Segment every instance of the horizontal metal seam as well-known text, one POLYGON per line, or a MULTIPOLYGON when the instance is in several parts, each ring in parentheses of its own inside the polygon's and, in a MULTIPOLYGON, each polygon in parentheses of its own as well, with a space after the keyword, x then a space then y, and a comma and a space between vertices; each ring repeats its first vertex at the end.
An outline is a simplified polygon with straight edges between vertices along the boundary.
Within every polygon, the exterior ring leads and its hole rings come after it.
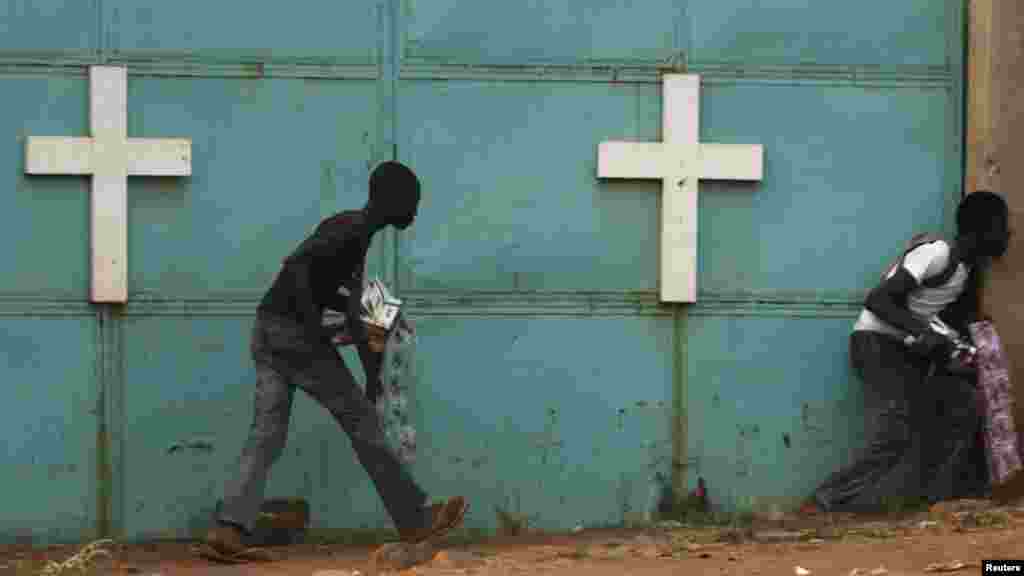
MULTIPOLYGON (((768 65, 703 62, 687 62, 686 72, 701 74, 705 82, 713 83, 732 82, 752 82, 787 85, 795 83, 828 84, 842 84, 862 86, 926 86, 947 87, 955 84, 956 79, 949 69, 940 66, 826 65, 768 65)), ((401 78, 409 80, 523 80, 580 81, 626 83, 658 82, 662 73, 678 71, 678 67, 659 62, 640 63, 596 62, 560 64, 519 64, 459 63, 422 60, 409 60, 402 65, 401 78)))
POLYGON ((287 78, 376 80, 380 77, 380 67, 373 61, 357 62, 327 58, 292 58, 266 57, 257 53, 229 58, 217 58, 186 53, 164 53, 152 54, 146 51, 108 52, 61 51, 41 52, 0 51, 0 75, 38 75, 85 76, 89 65, 102 64, 127 66, 130 76, 250 78, 287 78))
MULTIPOLYGON (((0 50, 0 75, 55 74, 78 76, 85 74, 87 65, 103 63, 127 65, 132 75, 143 76, 356 79, 379 79, 381 72, 376 62, 346 60, 341 58, 277 57, 259 52, 222 55, 199 52, 131 50, 102 52, 73 50, 32 52, 0 50)), ((948 88, 956 84, 956 77, 947 66, 872 65, 759 64, 689 61, 685 71, 701 74, 707 83, 762 83, 770 85, 834 84, 870 87, 925 87, 948 88)), ((658 82, 662 73, 676 71, 679 66, 661 61, 600 60, 559 63, 555 62, 500 64, 481 62, 453 62, 414 58, 401 63, 399 78, 406 80, 460 80, 605 82, 629 84, 658 82)))
MULTIPOLYGON (((618 317, 672 317, 673 307, 659 304, 656 292, 434 292, 409 292, 402 295, 409 313, 414 318, 494 317, 516 318, 521 317, 579 318, 618 317)), ((717 294, 701 295, 698 303, 688 307, 692 316, 775 316, 820 318, 825 317, 844 318, 854 316, 861 308, 862 296, 857 294, 819 295, 778 293, 774 294, 717 294)), ((125 317, 250 316, 255 313, 260 296, 250 293, 204 297, 167 297, 151 294, 132 294, 124 312, 125 317)), ((95 312, 89 303, 78 300, 37 298, 0 294, 0 317, 90 317, 95 312)))

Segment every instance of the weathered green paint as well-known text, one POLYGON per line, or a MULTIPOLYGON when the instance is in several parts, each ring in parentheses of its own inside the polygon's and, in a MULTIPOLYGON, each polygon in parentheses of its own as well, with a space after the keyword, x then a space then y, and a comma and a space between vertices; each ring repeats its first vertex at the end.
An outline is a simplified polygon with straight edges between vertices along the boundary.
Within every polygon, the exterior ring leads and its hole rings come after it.
POLYGON ((358 80, 338 82, 271 79, 244 81, 205 79, 200 82, 167 78, 138 78, 129 83, 129 102, 147 102, 146 107, 129 107, 129 133, 160 136, 187 135, 193 139, 193 177, 185 179, 132 179, 129 183, 129 288, 133 294, 143 293, 171 299, 201 299, 212 294, 248 294, 250 299, 270 282, 284 256, 325 216, 341 208, 360 207, 367 197, 365 179, 374 156, 376 84, 358 80))
POLYGON ((373 65, 377 60, 378 40, 382 32, 379 18, 380 2, 364 0, 341 3, 325 3, 318 0, 297 0, 287 4, 264 4, 241 7, 230 3, 208 3, 201 0, 182 0, 172 3, 125 0, 101 0, 105 48, 117 53, 130 53, 144 51, 190 52, 203 60, 214 60, 221 54, 236 62, 240 53, 260 54, 296 60, 348 62, 373 65))
POLYGON ((951 13, 959 10, 960 2, 949 2, 866 0, 856 3, 798 0, 731 0, 727 2, 687 1, 691 38, 688 50, 693 61, 721 61, 747 64, 811 62, 842 66, 859 65, 894 66, 929 66, 949 69, 951 49, 958 50, 959 40, 949 38, 951 13))
POLYGON ((89 0, 70 2, 63 0, 8 0, 0 4, 0 52, 52 52, 56 50, 86 52, 98 50, 101 46, 98 7, 100 0, 89 0))
POLYGON ((416 225, 403 235, 403 286, 413 289, 496 290, 648 290, 656 277, 656 198, 633 183, 597 183, 595 143, 619 134, 626 138, 652 137, 658 133, 658 86, 617 86, 613 90, 598 84, 537 85, 521 83, 409 81, 402 84, 399 97, 401 124, 400 159, 415 166, 426 183, 422 214, 416 225), (544 135, 542 146, 534 127, 558 124, 560 129, 544 135))
POLYGON ((464 493, 476 504, 467 523, 474 527, 494 527, 496 506, 531 518, 537 527, 568 530, 578 523, 594 524, 619 523, 646 506, 650 472, 669 469, 671 451, 672 321, 668 318, 546 318, 539 314, 528 318, 465 318, 425 317, 420 320, 420 359, 416 367, 421 385, 412 399, 421 425, 419 459, 415 471, 433 493, 464 493))
POLYGON ((5 439, 0 457, 4 471, 0 539, 6 542, 29 541, 39 537, 55 541, 72 541, 96 535, 98 511, 96 506, 97 466, 94 450, 102 414, 97 346, 99 330, 97 319, 84 310, 66 311, 63 315, 23 316, 6 310, 0 314, 0 347, 2 351, 4 396, 0 431, 5 439))
POLYGON ((860 446, 860 383, 849 372, 846 349, 849 328, 853 315, 828 319, 812 318, 692 316, 688 321, 686 341, 690 347, 686 377, 690 384, 687 399, 688 429, 688 480, 692 483, 698 475, 706 478, 713 501, 732 506, 761 508, 759 500, 766 497, 773 503, 795 501, 806 494, 832 470, 849 461, 854 450, 860 446))
MULTIPOLYGON (((858 385, 846 369, 846 332, 879 266, 912 230, 948 226, 961 186, 963 2, 846 3, 802 0, 657 1, 539 2, 373 0, 246 7, 130 0, 2 0, 0 12, 0 87, 7 107, 0 114, 0 162, 11 176, 8 193, 0 195, 0 241, 19 248, 0 264, 0 343, 8 354, 4 380, 51 382, 47 387, 16 385, 18 400, 0 414, 11 425, 6 467, 30 491, 4 489, 0 539, 13 541, 27 527, 41 540, 86 538, 100 534, 137 538, 192 535, 203 527, 237 456, 249 423, 253 376, 247 345, 254 307, 283 257, 323 215, 364 203, 369 168, 393 157, 411 164, 425 182, 421 219, 405 234, 386 233, 374 245, 369 270, 398 285, 421 329, 414 404, 421 449, 415 471, 433 493, 467 493, 473 500, 470 528, 494 527, 496 507, 524 514, 546 528, 623 522, 646 505, 651 472, 676 470, 679 490, 705 476, 714 504, 727 508, 784 504, 800 496, 858 446, 858 385), (26 178, 22 173, 24 135, 84 135, 88 128, 86 63, 129 65, 129 134, 193 139, 193 177, 182 179, 132 179, 129 183, 129 304, 122 309, 88 305, 88 182, 81 178, 26 178), (596 181, 596 147, 604 139, 660 139, 660 73, 668 70, 702 73, 702 140, 765 145, 765 179, 755 186, 708 181, 700 199, 699 304, 685 309, 657 303, 657 183, 596 181)), ((382 529, 390 523, 337 426, 323 410, 298 393, 287 452, 273 472, 268 494, 310 498, 316 528, 382 529)))
POLYGON ((102 307, 97 310, 98 337, 99 349, 97 354, 98 360, 98 400, 97 405, 98 417, 95 449, 97 478, 96 507, 96 519, 98 534, 107 535, 111 534, 111 506, 113 482, 111 456, 112 448, 109 417, 110 409, 108 399, 109 391, 107 385, 110 380, 109 336, 111 325, 109 311, 109 307, 102 307))
POLYGON ((640 10, 629 0, 573 1, 559 3, 537 2, 475 2, 464 0, 402 0, 408 22, 405 28, 404 49, 405 60, 414 62, 424 60, 456 65, 481 63, 519 65, 541 62, 568 62, 611 61, 649 63, 670 59, 687 41, 688 28, 682 15, 689 3, 672 0, 648 0, 640 10))
POLYGON ((88 293, 88 235, 89 183, 81 178, 67 177, 40 178, 24 176, 24 137, 29 134, 85 133, 88 129, 86 111, 89 104, 86 79, 0 76, 0 89, 6 102, 20 112, 0 114, 0 133, 8 137, 3 160, 10 178, 2 198, 3 208, 0 212, 0 240, 9 246, 32 246, 31 250, 11 250, 0 267, 5 278, 3 285, 5 295, 31 295, 38 297, 85 299, 88 293))

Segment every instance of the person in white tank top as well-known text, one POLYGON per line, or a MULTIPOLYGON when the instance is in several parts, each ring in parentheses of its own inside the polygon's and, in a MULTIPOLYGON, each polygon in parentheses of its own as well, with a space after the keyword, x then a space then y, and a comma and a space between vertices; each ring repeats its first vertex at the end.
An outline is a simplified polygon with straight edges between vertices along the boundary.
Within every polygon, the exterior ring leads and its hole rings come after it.
MULTIPOLYGON (((948 281, 936 287, 921 286, 907 295, 907 307, 914 316, 923 322, 927 322, 932 318, 937 316, 959 299, 966 289, 972 266, 963 262, 957 262, 955 271, 948 281)), ((902 268, 913 277, 919 285, 926 280, 938 276, 944 272, 950 264, 952 248, 949 243, 943 240, 937 240, 919 246, 907 253, 902 263, 902 268)), ((909 335, 906 331, 887 323, 865 306, 854 326, 854 330, 874 331, 900 337, 909 335)), ((886 279, 891 279, 900 268, 894 267, 886 274, 886 279)))
POLYGON ((1008 248, 1010 235, 1008 206, 1001 196, 987 191, 968 193, 957 209, 957 232, 956 239, 927 241, 910 249, 885 275, 870 293, 850 335, 849 353, 852 367, 863 384, 866 445, 857 461, 827 477, 800 509, 803 514, 825 511, 881 511, 894 503, 932 503, 948 499, 983 495, 988 488, 987 471, 980 437, 981 417, 972 378, 943 369, 928 371, 939 359, 948 360, 953 342, 930 327, 930 320, 937 317, 969 339, 966 326, 978 318, 977 288, 979 275, 993 259, 1001 257, 1008 248), (915 337, 911 346, 903 343, 907 336, 915 337))

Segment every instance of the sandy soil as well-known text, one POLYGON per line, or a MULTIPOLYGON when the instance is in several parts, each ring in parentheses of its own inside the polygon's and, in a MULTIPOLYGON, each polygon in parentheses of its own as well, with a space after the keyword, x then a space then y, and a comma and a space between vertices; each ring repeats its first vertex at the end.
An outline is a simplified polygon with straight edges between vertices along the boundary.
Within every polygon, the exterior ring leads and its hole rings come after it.
MULTIPOLYGON (((753 526, 699 527, 668 523, 643 529, 587 531, 564 535, 535 535, 495 538, 469 545, 449 546, 438 551, 430 562, 401 572, 408 575, 481 574, 624 575, 652 576, 674 574, 759 575, 819 575, 866 576, 936 574, 981 574, 980 563, 986 559, 1024 559, 1024 508, 976 501, 943 504, 920 514, 884 518, 844 517, 758 521, 753 526)), ((322 544, 307 544, 281 549, 282 559, 273 563, 236 566, 213 565, 191 555, 188 543, 157 543, 116 549, 116 560, 98 559, 91 574, 188 575, 199 574, 226 575, 236 574, 273 575, 369 576, 375 572, 369 558, 377 547, 322 544)), ((0 549, 0 574, 37 575, 47 562, 65 561, 81 547, 61 547, 42 550, 8 547, 0 549)), ((377 565, 379 574, 398 572, 377 565)))

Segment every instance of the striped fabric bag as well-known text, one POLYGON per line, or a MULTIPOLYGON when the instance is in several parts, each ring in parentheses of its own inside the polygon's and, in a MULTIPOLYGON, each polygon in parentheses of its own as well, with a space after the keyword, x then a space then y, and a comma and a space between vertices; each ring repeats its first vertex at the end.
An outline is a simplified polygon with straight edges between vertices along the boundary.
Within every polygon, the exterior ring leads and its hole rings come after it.
POLYGON ((977 350, 976 361, 979 387, 983 398, 982 407, 984 418, 984 434, 991 484, 996 485, 1003 484, 1024 468, 1021 457, 1019 442, 1013 415, 1014 401, 1009 372, 1009 364, 994 325, 989 321, 981 321, 971 324, 968 328, 977 350))

